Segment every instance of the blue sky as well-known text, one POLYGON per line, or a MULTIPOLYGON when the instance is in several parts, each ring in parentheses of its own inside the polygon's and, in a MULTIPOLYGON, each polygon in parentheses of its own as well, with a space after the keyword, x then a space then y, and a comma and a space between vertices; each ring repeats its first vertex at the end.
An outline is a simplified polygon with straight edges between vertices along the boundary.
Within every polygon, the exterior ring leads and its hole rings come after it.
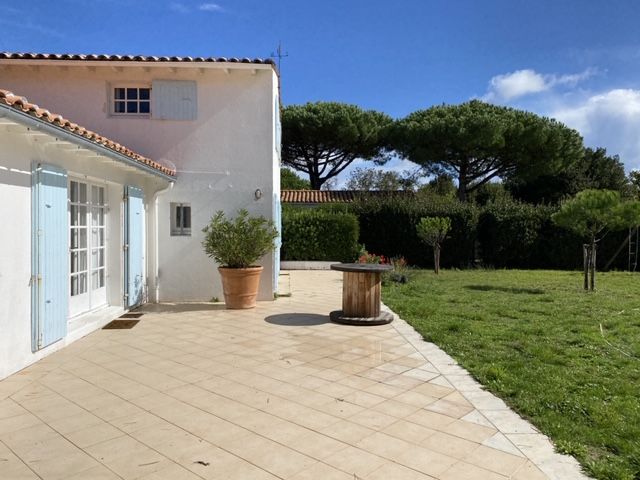
MULTIPOLYGON (((582 132, 588 146, 605 146, 611 153, 620 155, 628 170, 640 166, 640 2, 633 0, 491 0, 482 2, 471 0, 341 0, 306 1, 302 0, 191 0, 0 0, 0 51, 18 51, 262 57, 271 55, 280 40, 288 55, 282 62, 283 102, 287 104, 321 100, 333 100, 354 103, 399 117, 412 111, 442 103, 458 103, 475 97, 556 117, 582 132)), ((406 168, 406 164, 395 161, 386 168, 406 168)))

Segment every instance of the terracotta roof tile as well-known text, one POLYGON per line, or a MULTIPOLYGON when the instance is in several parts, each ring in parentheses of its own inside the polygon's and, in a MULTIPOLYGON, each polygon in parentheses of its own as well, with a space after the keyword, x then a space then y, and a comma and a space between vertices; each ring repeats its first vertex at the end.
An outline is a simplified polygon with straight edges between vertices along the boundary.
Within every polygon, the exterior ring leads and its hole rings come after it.
POLYGON ((100 135, 66 119, 61 115, 49 112, 48 110, 31 103, 24 97, 15 94, 7 90, 0 89, 0 105, 5 105, 15 109, 33 117, 41 122, 54 125, 80 137, 102 146, 127 157, 143 165, 150 167, 167 175, 176 176, 175 170, 145 157, 110 139, 100 135))
POLYGON ((327 203, 351 203, 364 196, 387 197, 397 195, 402 195, 404 196, 413 195, 413 192, 407 191, 374 191, 352 190, 329 190, 325 191, 319 190, 281 190, 281 203, 288 203, 316 204, 327 203))
POLYGON ((99 54, 71 54, 67 53, 63 54, 38 53, 0 52, 0 60, 4 59, 15 60, 50 60, 97 61, 144 62, 168 62, 191 63, 237 63, 275 65, 273 59, 253 58, 219 57, 161 56, 131 55, 99 54))

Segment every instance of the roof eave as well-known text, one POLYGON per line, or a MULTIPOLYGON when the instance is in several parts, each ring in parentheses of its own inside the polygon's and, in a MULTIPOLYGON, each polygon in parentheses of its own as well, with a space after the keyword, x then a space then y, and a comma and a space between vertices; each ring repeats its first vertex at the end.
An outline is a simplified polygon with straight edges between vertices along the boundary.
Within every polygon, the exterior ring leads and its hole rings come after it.
POLYGON ((175 182, 176 177, 165 173, 152 167, 139 162, 127 156, 81 136, 56 125, 47 122, 7 105, 0 103, 0 117, 8 117, 28 127, 42 131, 53 136, 65 139, 87 149, 92 150, 99 154, 161 178, 170 182, 175 182))

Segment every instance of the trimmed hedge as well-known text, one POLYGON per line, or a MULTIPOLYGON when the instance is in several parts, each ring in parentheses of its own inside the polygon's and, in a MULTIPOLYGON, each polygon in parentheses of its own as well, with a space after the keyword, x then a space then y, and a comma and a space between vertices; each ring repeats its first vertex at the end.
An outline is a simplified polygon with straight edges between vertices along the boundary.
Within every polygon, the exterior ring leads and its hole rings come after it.
POLYGON ((360 242, 364 244, 368 251, 388 257, 404 256, 409 264, 424 267, 433 267, 433 254, 431 248, 425 245, 417 235, 416 226, 422 217, 447 217, 451 219, 451 230, 442 247, 441 264, 446 267, 466 268, 473 264, 478 210, 476 206, 455 200, 432 196, 418 196, 414 197, 380 198, 373 197, 362 199, 350 205, 350 210, 358 216, 360 227, 360 242))
POLYGON ((310 208, 300 208, 285 206, 283 210, 282 225, 282 232, 283 242, 281 250, 281 260, 335 261, 346 262, 352 262, 357 259, 360 248, 358 241, 359 235, 358 217, 351 213, 310 208))
POLYGON ((478 253, 484 264, 498 268, 529 268, 536 263, 537 245, 540 239, 539 234, 546 219, 550 218, 555 209, 548 207, 510 202, 503 202, 499 203, 490 203, 484 207, 479 216, 478 231, 478 239, 481 247, 478 253))
MULTIPOLYGON (((581 269, 583 264, 582 252, 583 238, 554 224, 550 216, 557 211, 558 207, 511 202, 501 202, 487 205, 480 214, 478 228, 478 239, 482 249, 478 253, 485 265, 500 268, 567 269, 581 269)), ((628 235, 627 231, 609 232, 598 244, 597 261, 597 269, 604 269, 628 235)), ((608 269, 627 269, 627 250, 623 248, 608 269)))
MULTIPOLYGON (((581 269, 583 239, 553 223, 551 217, 558 207, 521 203, 510 201, 491 202, 482 207, 436 196, 417 195, 413 197, 366 197, 352 204, 303 209, 289 206, 284 212, 283 259, 310 260, 320 259, 352 261, 356 255, 337 257, 335 253, 343 254, 345 247, 341 246, 342 233, 338 233, 338 227, 327 224, 318 241, 312 232, 324 228, 316 223, 326 216, 352 214, 356 216, 359 229, 358 241, 370 252, 388 257, 404 256, 409 264, 426 268, 433 268, 433 251, 419 240, 415 227, 422 217, 449 217, 453 226, 442 246, 441 264, 443 268, 467 268, 475 265, 498 268, 547 269, 581 269), (303 229, 298 218, 301 214, 316 219, 303 229), (296 227, 287 229, 287 223, 296 227)), ((628 232, 609 232, 598 244, 597 267, 602 270, 623 243, 628 232)), ((623 248, 609 269, 627 269, 627 248, 623 248)), ((349 245, 354 245, 350 236, 349 245)))

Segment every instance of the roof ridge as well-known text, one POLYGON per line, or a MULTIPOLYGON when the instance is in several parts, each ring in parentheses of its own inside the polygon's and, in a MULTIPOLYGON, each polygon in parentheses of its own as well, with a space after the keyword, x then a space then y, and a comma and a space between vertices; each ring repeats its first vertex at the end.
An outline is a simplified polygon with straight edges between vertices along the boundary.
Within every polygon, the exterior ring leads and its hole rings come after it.
POLYGON ((35 118, 39 121, 59 127, 66 131, 109 149, 117 153, 125 156, 141 164, 152 168, 170 176, 175 176, 177 171, 139 154, 117 142, 70 121, 59 114, 52 113, 48 110, 40 107, 36 104, 30 103, 26 97, 20 96, 6 89, 0 89, 0 105, 5 105, 35 118))
POLYGON ((104 61, 159 62, 200 63, 235 63, 262 64, 275 66, 275 62, 270 58, 226 57, 159 56, 145 55, 115 54, 105 54, 49 53, 25 52, 0 52, 0 60, 4 59, 13 60, 61 60, 84 61, 104 61))

